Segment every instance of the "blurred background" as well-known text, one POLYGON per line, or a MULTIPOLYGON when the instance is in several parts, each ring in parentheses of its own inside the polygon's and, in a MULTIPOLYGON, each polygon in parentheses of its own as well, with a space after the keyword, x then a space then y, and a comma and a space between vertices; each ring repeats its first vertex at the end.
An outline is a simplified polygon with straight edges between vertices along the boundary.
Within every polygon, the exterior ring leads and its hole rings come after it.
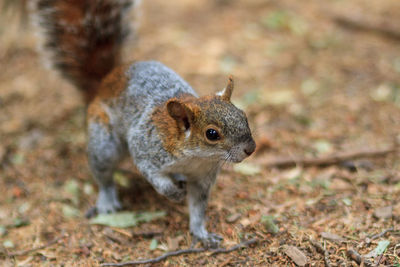
MULTIPOLYGON (((396 0, 367 1, 363 0, 203 0, 144 0, 134 14, 135 35, 127 42, 124 53, 127 60, 159 60, 174 70, 190 83, 200 95, 216 92, 224 87, 230 73, 235 79, 234 103, 247 112, 258 147, 257 153, 241 165, 226 166, 211 197, 209 227, 222 234, 228 245, 249 234, 266 238, 270 241, 246 252, 207 259, 197 256, 183 256, 168 264, 208 264, 212 266, 227 262, 225 266, 262 266, 290 264, 294 261, 285 251, 283 245, 294 245, 303 252, 309 264, 324 266, 323 256, 309 248, 308 236, 321 241, 330 253, 330 261, 337 266, 350 263, 351 259, 342 252, 349 246, 356 246, 361 254, 367 254, 375 249, 381 241, 388 241, 386 252, 369 258, 377 264, 400 265, 399 233, 400 213, 400 160, 397 152, 384 153, 377 158, 352 159, 333 164, 304 166, 295 162, 284 169, 272 163, 279 159, 312 159, 358 151, 393 150, 400 137, 400 2, 396 0), (366 243, 364 238, 390 228, 396 232, 366 243), (323 232, 341 237, 340 242, 325 238, 323 232), (276 226, 278 234, 271 232, 269 222, 276 226)), ((43 243, 64 233, 68 236, 64 245, 16 258, 5 257, 5 263, 51 264, 60 260, 65 263, 94 264, 102 262, 160 254, 162 249, 148 250, 151 239, 130 237, 108 228, 88 224, 83 214, 96 201, 95 186, 86 163, 85 107, 79 92, 45 65, 37 48, 38 39, 28 17, 27 1, 0 0, 0 27, 0 251, 23 250, 43 243), (110 241, 106 234, 116 236, 118 241, 110 241)), ((132 173, 120 171, 116 176, 121 188, 124 203, 128 210, 164 210, 169 213, 164 219, 128 230, 134 233, 143 229, 163 230, 163 234, 154 238, 160 244, 187 246, 187 207, 165 202, 144 183, 137 185, 132 173)), ((132 165, 127 161, 122 167, 129 169, 132 165)))

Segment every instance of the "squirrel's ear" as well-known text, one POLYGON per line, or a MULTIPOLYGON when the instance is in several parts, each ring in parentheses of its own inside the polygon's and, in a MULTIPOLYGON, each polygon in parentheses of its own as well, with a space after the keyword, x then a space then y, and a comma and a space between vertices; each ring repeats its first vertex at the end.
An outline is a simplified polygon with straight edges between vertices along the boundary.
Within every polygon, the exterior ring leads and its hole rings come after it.
POLYGON ((169 115, 177 121, 178 125, 181 129, 185 131, 190 128, 190 122, 192 121, 193 117, 193 112, 189 106, 188 104, 184 103, 178 99, 176 98, 171 98, 167 103, 167 108, 169 115))
POLYGON ((223 100, 228 101, 230 101, 234 86, 233 77, 231 76, 233 75, 229 76, 228 84, 227 85, 222 91, 217 93, 217 95, 221 96, 223 100))

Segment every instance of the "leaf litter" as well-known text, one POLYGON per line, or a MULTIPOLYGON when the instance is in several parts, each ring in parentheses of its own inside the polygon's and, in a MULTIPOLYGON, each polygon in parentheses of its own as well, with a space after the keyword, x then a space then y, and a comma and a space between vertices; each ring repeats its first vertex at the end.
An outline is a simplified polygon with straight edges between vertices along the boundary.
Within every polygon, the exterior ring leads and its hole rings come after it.
MULTIPOLYGON (((236 169, 226 163, 212 192, 208 210, 208 229, 224 236, 224 245, 229 246, 255 236, 264 241, 226 255, 182 255, 166 260, 165 266, 289 266, 306 263, 312 266, 325 266, 325 258, 334 266, 355 266, 370 253, 378 256, 369 259, 382 265, 397 266, 400 258, 400 167, 398 153, 382 154, 367 157, 370 167, 364 169, 359 159, 346 159, 347 167, 336 160, 334 156, 362 150, 391 147, 394 140, 399 140, 400 117, 399 102, 398 41, 374 30, 355 29, 337 22, 336 17, 349 11, 354 19, 366 18, 364 25, 385 25, 396 30, 400 11, 397 0, 373 1, 279 1, 239 0, 233 1, 155 0, 150 3, 144 1, 139 38, 136 44, 128 47, 127 58, 159 60, 179 73, 202 95, 214 93, 223 86, 228 71, 233 74, 237 83, 234 98, 247 113, 259 150, 236 169), (322 255, 308 243, 311 238, 320 244, 329 255, 322 255), (288 247, 300 253, 284 253, 288 247)), ((186 248, 190 246, 187 208, 180 204, 170 203, 145 183, 121 171, 115 175, 123 203, 128 211, 165 211, 168 215, 160 215, 161 220, 134 212, 122 219, 121 225, 131 225, 114 233, 115 243, 101 230, 109 227, 91 223, 82 216, 96 201, 96 189, 87 165, 84 131, 85 107, 77 91, 58 77, 41 68, 31 29, 25 26, 17 30, 14 21, 0 15, 0 25, 7 25, 0 36, 0 63, 7 67, 0 75, 0 203, 1 238, 0 259, 5 266, 14 266, 16 261, 33 266, 59 265, 74 266, 97 266, 103 262, 151 258, 160 255, 160 249, 149 250, 152 238, 158 241, 157 247, 186 248), (40 251, 7 258, 3 252, 25 251, 43 246, 40 251), (50 247, 45 246, 65 233, 65 240, 50 247), (30 221, 17 227, 13 221, 18 218, 30 221), (27 139, 32 133, 41 133, 39 138, 27 139)), ((130 169, 133 164, 124 161, 122 169, 130 169)))

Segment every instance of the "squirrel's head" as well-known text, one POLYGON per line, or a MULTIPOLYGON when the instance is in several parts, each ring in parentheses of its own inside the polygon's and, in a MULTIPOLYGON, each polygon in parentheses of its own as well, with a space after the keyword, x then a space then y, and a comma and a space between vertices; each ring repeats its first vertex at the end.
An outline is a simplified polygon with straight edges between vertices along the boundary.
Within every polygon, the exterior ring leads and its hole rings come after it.
POLYGON ((232 104, 230 100, 233 89, 233 80, 230 76, 227 87, 223 90, 215 95, 196 98, 192 96, 188 95, 170 99, 167 103, 167 110, 170 116, 175 120, 178 131, 179 144, 180 149, 183 153, 201 157, 207 157, 213 160, 235 162, 240 162, 253 153, 255 149, 256 145, 252 137, 246 116, 244 112, 232 104))

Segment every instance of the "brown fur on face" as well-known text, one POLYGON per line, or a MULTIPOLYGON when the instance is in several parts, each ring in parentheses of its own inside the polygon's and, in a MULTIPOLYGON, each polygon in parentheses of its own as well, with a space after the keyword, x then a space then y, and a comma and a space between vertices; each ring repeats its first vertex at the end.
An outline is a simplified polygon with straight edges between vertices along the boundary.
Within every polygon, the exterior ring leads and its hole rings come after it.
POLYGON ((184 149, 193 149, 206 147, 227 150, 235 144, 252 139, 251 135, 244 112, 234 106, 231 102, 220 96, 211 95, 198 98, 188 95, 184 95, 168 100, 164 105, 156 109, 153 114, 152 121, 157 128, 166 150, 174 154, 180 153, 184 149), (205 132, 210 125, 215 125, 223 138, 215 142, 210 142, 206 139, 205 132), (189 124, 190 134, 189 139, 185 137, 186 124, 185 119, 189 124), (175 107, 172 111, 167 108, 172 102, 174 106, 179 104, 181 108, 175 107))
POLYGON ((156 127, 158 131, 164 147, 167 151, 175 155, 179 154, 184 143, 186 123, 192 124, 193 120, 197 113, 196 106, 192 105, 192 104, 196 98, 193 96, 188 94, 184 94, 177 97, 173 98, 155 109, 152 115, 152 122, 156 127))

